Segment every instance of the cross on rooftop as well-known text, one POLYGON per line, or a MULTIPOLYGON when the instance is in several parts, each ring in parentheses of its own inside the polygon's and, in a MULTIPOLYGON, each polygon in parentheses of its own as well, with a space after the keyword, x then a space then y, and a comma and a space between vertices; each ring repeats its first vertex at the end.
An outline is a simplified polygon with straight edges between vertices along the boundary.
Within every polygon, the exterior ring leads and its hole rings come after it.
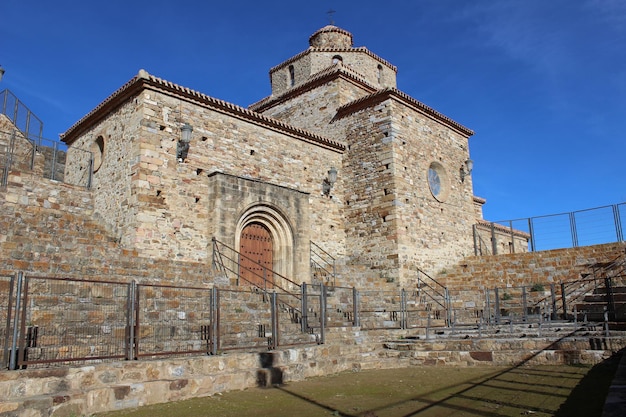
POLYGON ((329 17, 329 21, 330 25, 334 25, 335 23, 333 19, 333 16, 336 11, 331 9, 327 11, 327 13, 329 17))

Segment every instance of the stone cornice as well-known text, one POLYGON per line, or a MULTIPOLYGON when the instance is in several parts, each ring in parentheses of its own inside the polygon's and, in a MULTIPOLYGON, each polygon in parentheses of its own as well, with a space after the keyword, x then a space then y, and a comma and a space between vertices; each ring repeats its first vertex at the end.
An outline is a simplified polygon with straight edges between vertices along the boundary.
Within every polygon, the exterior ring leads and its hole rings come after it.
POLYGON ((482 205, 486 203, 486 199, 479 197, 474 195, 473 198, 473 202, 477 203, 482 205))
POLYGON ((374 93, 356 100, 343 106, 338 109, 334 120, 340 119, 360 110, 370 107, 388 99, 394 99, 435 120, 449 127, 468 138, 474 134, 472 130, 464 126, 404 93, 394 88, 385 88, 374 93))
POLYGON ((81 134, 87 130, 94 124, 102 120, 115 109, 132 97, 147 89, 151 89, 213 109, 233 116, 298 138, 311 143, 341 152, 345 151, 345 146, 340 143, 266 116, 225 101, 208 96, 204 94, 148 74, 145 70, 140 70, 138 74, 112 94, 95 108, 77 122, 61 135, 61 140, 69 145, 81 134))
POLYGON ((304 83, 297 86, 276 97, 270 96, 250 105, 248 108, 254 111, 261 112, 276 105, 284 102, 292 98, 325 84, 334 79, 341 78, 351 82, 356 85, 364 89, 367 93, 371 93, 377 90, 374 86, 365 81, 364 77, 349 67, 339 63, 330 66, 316 74, 304 83))

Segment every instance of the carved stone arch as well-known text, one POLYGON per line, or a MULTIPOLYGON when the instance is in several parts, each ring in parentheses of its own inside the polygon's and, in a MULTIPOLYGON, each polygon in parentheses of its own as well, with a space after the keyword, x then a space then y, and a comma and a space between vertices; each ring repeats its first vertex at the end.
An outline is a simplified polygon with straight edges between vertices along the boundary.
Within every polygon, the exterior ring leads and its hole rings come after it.
MULTIPOLYGON (((245 209, 239 217, 236 228, 235 239, 235 247, 239 249, 241 241, 241 236, 244 229, 251 224, 260 224, 268 230, 272 238, 273 246, 273 262, 272 270, 285 277, 293 280, 294 272, 294 237, 293 228, 288 219, 280 209, 266 203, 261 203, 252 205, 245 209)), ((280 279, 275 278, 273 282, 283 288, 289 288, 288 282, 280 282, 280 279)))

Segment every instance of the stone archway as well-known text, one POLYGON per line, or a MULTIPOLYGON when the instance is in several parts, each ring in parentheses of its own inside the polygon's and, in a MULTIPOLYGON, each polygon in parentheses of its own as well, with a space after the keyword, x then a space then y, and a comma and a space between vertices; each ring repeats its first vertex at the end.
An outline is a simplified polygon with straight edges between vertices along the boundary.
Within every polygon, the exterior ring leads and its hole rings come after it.
MULTIPOLYGON (((247 208, 240 217, 236 229, 236 238, 235 247, 242 249, 242 245, 246 246, 250 240, 257 240, 250 247, 249 251, 256 255, 258 253, 259 260, 266 265, 271 264, 271 269, 276 272, 279 276, 267 277, 268 282, 279 287, 288 288, 290 283, 284 281, 280 276, 285 277, 293 281, 294 263, 294 240, 292 228, 284 214, 278 208, 265 204, 256 204, 247 208), (272 255, 262 255, 269 247, 272 255)), ((253 255, 250 259, 257 259, 253 255)), ((259 274, 263 274, 260 268, 259 274)))

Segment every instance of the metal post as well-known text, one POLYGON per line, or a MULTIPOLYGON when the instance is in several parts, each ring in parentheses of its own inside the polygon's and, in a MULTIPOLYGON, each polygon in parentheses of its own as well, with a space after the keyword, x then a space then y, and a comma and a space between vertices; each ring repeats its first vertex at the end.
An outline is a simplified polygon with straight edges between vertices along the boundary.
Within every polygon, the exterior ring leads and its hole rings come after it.
MULTIPOLYGON (((20 331, 19 338, 19 347, 17 350, 17 367, 12 369, 18 369, 26 359, 26 354, 25 356, 26 348, 25 344, 26 332, 27 313, 28 299, 28 290, 29 282, 28 278, 23 280, 23 307, 21 313, 20 331)), ((17 340, 17 328, 14 328, 14 335, 17 340)), ((18 279, 19 282, 19 276, 18 279)))
POLYGON ((556 308, 557 310, 556 303, 556 299, 555 286, 552 282, 550 285, 551 299, 551 312, 550 317, 553 321, 557 319, 556 314, 556 308))
POLYGON ((492 253, 493 255, 497 255, 497 242, 495 232, 495 223, 492 222, 491 225, 491 231, 492 249, 492 253))
POLYGON ((492 318, 491 311, 490 293, 489 289, 486 289, 485 296, 487 316, 487 324, 489 325, 493 324, 490 322, 492 321, 491 316, 492 318))
POLYGON ((402 288, 401 291, 401 329, 406 329, 407 327, 407 319, 406 296, 406 292, 404 288, 402 288))
POLYGON ((560 284, 561 288, 562 310, 563 308, 563 320, 567 320, 567 305, 565 289, 565 285, 562 281, 560 284))
POLYGON ((215 286, 211 288, 211 312, 210 316, 211 324, 211 354, 216 355, 218 350, 219 340, 219 289, 215 286))
POLYGON ((91 189, 93 179, 93 175, 94 163, 93 153, 90 152, 90 157, 88 171, 88 177, 86 187, 87 189, 91 189))
POLYGON ((37 146, 34 140, 29 140, 29 141, 32 145, 32 149, 30 165, 30 170, 34 170, 37 146))
POLYGON ((533 218, 529 218, 528 220, 530 239, 530 251, 532 252, 536 251, 535 240, 534 233, 534 229, 532 219, 533 218))
POLYGON ((527 301, 526 286, 522 286, 522 293, 523 313, 523 320, 525 324, 528 320, 527 307, 527 301))
POLYGON ((354 286, 353 288, 353 325, 356 326, 360 326, 359 307, 359 296, 358 292, 354 286))
POLYGON ((303 281, 301 288, 301 294, 302 292, 301 301, 301 315, 302 313, 301 322, 301 332, 306 333, 308 329, 308 309, 307 288, 307 283, 303 281))
POLYGON ((2 367, 8 367, 9 363, 9 339, 8 335, 11 324, 12 306, 14 286, 16 277, 12 276, 10 280, 9 286, 8 305, 7 309, 6 328, 5 326, 6 332, 4 343, 3 356, 2 367))
POLYGON ((618 242, 620 242, 624 240, 623 231, 622 229, 620 216, 619 209, 618 205, 613 205, 612 207, 616 232, 616 237, 618 242))
POLYGON ((612 286, 612 281, 611 277, 605 277, 605 287, 606 291, 607 303, 606 309, 608 313, 608 318, 615 321, 615 309, 614 294, 612 286))
POLYGON ((13 323, 13 335, 11 343, 10 357, 9 362, 9 370, 13 370, 17 369, 18 348, 17 347, 18 334, 19 320, 19 316, 21 305, 21 300, 23 284, 23 272, 18 272, 17 281, 16 294, 16 298, 15 315, 13 323))
POLYGON ((575 217, 575 213, 571 212, 569 214, 570 227, 573 247, 578 247, 578 241, 576 223, 575 217))
POLYGON ((499 298, 498 287, 494 288, 495 296, 495 322, 496 324, 500 324, 500 300, 499 298))
POLYGON ((277 299, 277 295, 275 290, 271 294, 271 309, 272 343, 269 349, 276 349, 279 345, 279 339, 278 316, 277 299))
POLYGON ((512 253, 516 253, 515 246, 515 239, 514 230, 512 225, 512 221, 513 220, 509 221, 511 235, 512 253))
POLYGON ((134 350, 132 358, 136 360, 138 359, 140 348, 139 350, 139 345, 140 337, 139 339, 140 331, 140 313, 139 315, 140 307, 140 291, 139 287, 135 282, 134 299, 134 309, 135 307, 134 316, 134 335, 133 339, 134 345, 134 350))
POLYGON ((447 286, 446 288, 445 286, 444 291, 446 310, 446 318, 448 327, 451 323, 451 305, 449 293, 447 286))
POLYGON ((133 360, 135 356, 134 355, 135 329, 135 321, 136 307, 135 303, 136 299, 136 281, 131 281, 128 287, 127 304, 127 328, 126 353, 126 360, 133 360))
POLYGON ((322 282, 320 285, 320 344, 325 344, 325 337, 326 315, 326 300, 325 287, 322 282))
POLYGON ((478 252, 477 237, 477 229, 475 223, 472 227, 473 231, 474 253, 475 254, 473 255, 478 256, 478 252))

